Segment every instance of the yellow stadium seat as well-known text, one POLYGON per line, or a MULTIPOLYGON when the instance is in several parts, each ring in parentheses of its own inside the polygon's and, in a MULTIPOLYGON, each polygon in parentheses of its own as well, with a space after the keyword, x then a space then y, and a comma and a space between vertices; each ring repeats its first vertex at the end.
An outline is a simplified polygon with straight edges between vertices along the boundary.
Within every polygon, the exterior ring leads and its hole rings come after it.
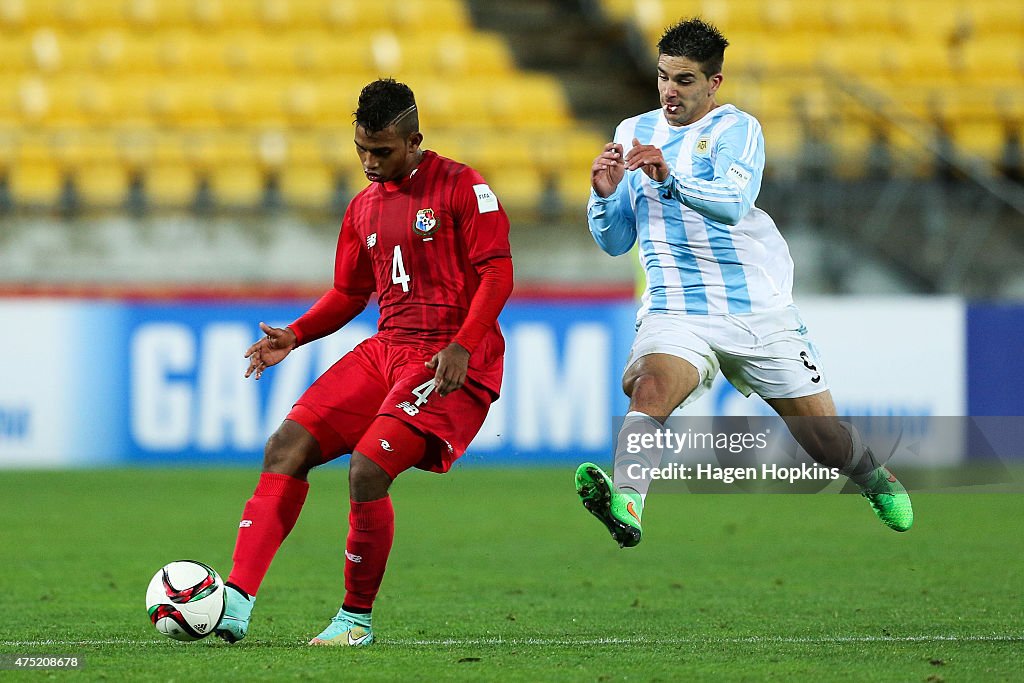
POLYGON ((459 0, 420 0, 414 2, 391 0, 390 5, 392 23, 399 28, 411 28, 424 33, 435 34, 442 32, 457 31, 465 31, 467 23, 466 10, 463 2, 459 0))
POLYGON ((53 207, 57 202, 63 190, 64 180, 62 171, 55 162, 43 159, 35 162, 18 163, 10 169, 8 177, 8 187, 13 200, 17 205, 36 208, 44 208, 53 207))
POLYGON ((499 136, 487 131, 467 139, 464 151, 465 162, 480 169, 493 170, 525 170, 534 167, 535 153, 529 142, 531 136, 511 131, 499 136))
POLYGON ((1015 80, 1019 87, 1024 88, 1024 36, 1018 41, 1009 41, 999 36, 984 36, 967 41, 955 56, 954 62, 974 78, 980 78, 990 83, 1001 82, 1013 83, 1015 80))
POLYGON ((771 31, 773 36, 788 34, 793 32, 820 33, 831 28, 831 21, 828 15, 828 4, 824 2, 807 2, 800 0, 775 0, 771 2, 761 3, 760 16, 764 24, 763 28, 771 31))
POLYGON ((279 73, 289 74, 295 69, 294 49, 289 40, 276 37, 265 36, 254 32, 234 32, 224 35, 221 39, 223 46, 223 58, 226 67, 233 72, 247 72, 256 78, 261 79, 268 75, 279 73))
POLYGON ((186 163, 168 162, 170 163, 156 163, 146 169, 144 184, 147 199, 155 208, 185 208, 191 205, 196 197, 197 187, 197 178, 195 170, 186 163))
POLYGON ((851 35, 858 35, 866 33, 877 34, 893 33, 898 25, 891 6, 895 4, 884 0, 860 0, 853 2, 842 0, 829 0, 824 3, 826 7, 826 17, 833 32, 851 35))
POLYGON ((373 60, 370 39, 360 35, 344 35, 338 36, 319 32, 306 31, 294 34, 292 58, 296 69, 304 75, 329 74, 356 74, 363 76, 372 68, 373 60))
POLYGON ((124 13, 127 24, 134 29, 151 30, 158 27, 167 28, 185 24, 189 12, 188 3, 182 2, 167 3, 160 0, 126 0, 124 13), (172 14, 167 10, 175 10, 177 14, 172 14))
POLYGON ((283 104, 285 97, 285 86, 279 81, 265 81, 261 83, 242 82, 229 82, 213 93, 213 100, 221 126, 227 129, 237 129, 271 127, 282 127, 286 124, 283 104))
POLYGON ((265 181, 261 170, 252 163, 231 163, 212 167, 209 176, 210 188, 218 205, 223 207, 236 208, 252 207, 258 205, 263 197, 265 186, 265 181))
POLYGON ((469 163, 467 156, 473 146, 473 141, 466 139, 465 131, 458 128, 452 129, 441 128, 433 125, 421 126, 424 136, 423 149, 431 150, 442 156, 465 163, 469 163))
POLYGON ((500 203, 508 209, 517 210, 529 210, 537 207, 545 190, 545 181, 538 172, 532 169, 514 168, 493 168, 482 172, 489 185, 497 196, 500 203))
POLYGON ((130 178, 126 169, 118 163, 94 163, 85 163, 77 169, 74 178, 76 190, 85 205, 95 208, 111 208, 119 206, 123 203, 126 197, 130 182, 130 178))
POLYGON ((844 119, 835 126, 830 141, 833 149, 834 159, 832 171, 840 177, 850 179, 862 177, 866 172, 873 139, 872 127, 865 121, 850 119, 844 119))
POLYGON ((516 78, 511 78, 505 82, 502 88, 490 90, 485 100, 491 111, 491 115, 498 125, 516 128, 543 128, 566 125, 571 119, 564 94, 559 83, 553 78, 538 75, 522 76, 516 78))
POLYGON ((228 0, 193 0, 193 20, 197 26, 204 30, 229 30, 255 26, 258 22, 257 3, 250 1, 228 0))
POLYGON ((420 117, 421 127, 427 132, 458 127, 473 129, 491 126, 491 120, 488 108, 485 103, 485 96, 476 83, 465 79, 447 81, 424 76, 421 80, 409 82, 416 92, 420 109, 420 117))
POLYGON ((96 29, 122 27, 126 22, 125 4, 123 0, 59 0, 57 4, 57 18, 63 27, 76 31, 96 29))
POLYGON ((1000 161, 1007 138, 1005 125, 996 118, 977 120, 961 120, 952 122, 951 134, 958 153, 975 158, 980 158, 994 165, 1000 161))
POLYGON ((52 25, 57 17, 57 0, 0 0, 0 27, 11 30, 24 30, 43 25, 52 25))
POLYGON ((348 31, 363 31, 386 28, 391 24, 388 2, 366 2, 362 0, 324 0, 326 7, 324 11, 325 20, 328 25, 337 30, 348 31))
POLYGON ((1024 38, 1024 4, 1016 0, 985 0, 981 2, 966 2, 960 7, 961 17, 964 23, 971 27, 973 35, 977 36, 996 35, 1001 35, 1005 38, 1024 38))
POLYGON ((335 190, 335 181, 332 173, 327 166, 320 164, 309 164, 295 165, 287 164, 280 169, 279 178, 279 188, 286 205, 298 208, 326 208, 330 203, 335 190))

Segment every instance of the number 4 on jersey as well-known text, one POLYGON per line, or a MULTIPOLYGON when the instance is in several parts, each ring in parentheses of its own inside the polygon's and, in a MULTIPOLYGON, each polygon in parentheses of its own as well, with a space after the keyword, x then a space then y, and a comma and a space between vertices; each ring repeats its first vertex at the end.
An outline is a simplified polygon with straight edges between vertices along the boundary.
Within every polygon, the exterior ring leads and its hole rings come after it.
POLYGON ((405 269, 401 251, 401 245, 396 245, 394 249, 392 268, 392 280, 393 284, 400 284, 404 292, 408 292, 411 278, 407 273, 405 269))

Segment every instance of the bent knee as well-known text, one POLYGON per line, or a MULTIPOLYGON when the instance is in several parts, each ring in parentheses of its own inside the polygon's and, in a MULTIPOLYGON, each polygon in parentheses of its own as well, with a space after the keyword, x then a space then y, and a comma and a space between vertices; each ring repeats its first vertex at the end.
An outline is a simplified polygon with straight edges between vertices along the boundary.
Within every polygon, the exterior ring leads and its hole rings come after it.
POLYGON ((313 437, 303 428, 295 423, 286 422, 268 438, 264 451, 263 468, 265 472, 272 472, 294 476, 303 476, 311 469, 322 462, 319 445, 313 437))
POLYGON ((362 453, 357 451, 352 454, 350 462, 349 477, 349 487, 352 500, 359 501, 375 500, 386 495, 392 482, 392 477, 377 463, 362 453))

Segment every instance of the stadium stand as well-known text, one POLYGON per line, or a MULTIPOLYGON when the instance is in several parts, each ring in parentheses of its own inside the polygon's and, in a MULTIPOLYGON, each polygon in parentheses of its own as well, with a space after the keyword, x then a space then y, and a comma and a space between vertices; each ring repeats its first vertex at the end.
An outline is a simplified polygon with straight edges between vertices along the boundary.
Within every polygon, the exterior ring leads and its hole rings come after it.
MULTIPOLYGON (((360 86, 382 75, 409 82, 421 99, 426 145, 479 167, 512 209, 535 209, 550 170, 538 161, 536 139, 570 139, 557 147, 563 167, 584 176, 605 135, 574 119, 557 79, 517 68, 504 38, 473 29, 463 0, 357 2, 353 0, 0 0, 0 134, 11 151, 0 155, 0 170, 16 207, 53 207, 69 188, 83 207, 119 207, 136 183, 151 208, 188 208, 206 191, 216 207, 233 208, 262 206, 274 191, 278 202, 297 208, 325 208, 365 185, 351 145, 351 118, 360 86)), ((575 188, 566 201, 579 201, 575 188)))

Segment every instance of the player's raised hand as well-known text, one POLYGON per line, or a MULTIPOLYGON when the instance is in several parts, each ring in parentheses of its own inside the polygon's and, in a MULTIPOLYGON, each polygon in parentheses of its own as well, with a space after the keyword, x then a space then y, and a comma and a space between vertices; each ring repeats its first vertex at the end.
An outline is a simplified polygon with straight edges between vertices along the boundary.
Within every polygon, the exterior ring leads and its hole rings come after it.
POLYGON ((249 365, 244 377, 249 378, 255 372, 255 379, 260 379, 262 374, 265 369, 278 363, 286 357, 297 344, 297 338, 290 328, 274 328, 260 321, 259 325, 265 336, 249 347, 244 356, 249 359, 249 365))
POLYGON ((425 365, 429 369, 435 371, 435 390, 442 397, 462 387, 466 379, 470 356, 470 352, 458 344, 453 342, 434 355, 425 365))
POLYGON ((606 144, 603 151, 595 160, 592 166, 591 179, 592 187, 599 196, 608 197, 613 193, 624 176, 623 155, 623 148, 621 144, 611 142, 606 144))
POLYGON ((670 172, 669 167, 663 156, 661 149, 653 145, 642 145, 635 136, 632 141, 633 146, 625 156, 625 170, 633 170, 640 169, 648 176, 656 181, 661 182, 667 178, 670 172))

